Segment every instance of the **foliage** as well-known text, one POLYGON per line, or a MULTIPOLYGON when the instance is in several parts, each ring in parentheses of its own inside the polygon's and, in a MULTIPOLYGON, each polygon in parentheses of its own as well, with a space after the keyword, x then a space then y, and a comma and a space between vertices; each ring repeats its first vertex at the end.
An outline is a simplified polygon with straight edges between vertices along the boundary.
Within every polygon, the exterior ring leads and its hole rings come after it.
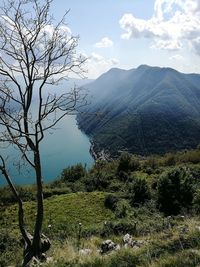
POLYGON ((1 229, 0 234, 0 266, 3 267, 7 267, 9 263, 11 264, 14 260, 16 264, 17 263, 20 263, 21 257, 22 256, 20 252, 16 251, 16 247, 19 247, 19 241, 15 239, 17 238, 11 236, 8 231, 2 231, 1 229))
POLYGON ((130 213, 131 212, 131 208, 127 200, 123 199, 121 199, 121 200, 117 202, 115 209, 115 212, 114 210, 116 218, 123 218, 127 217, 130 213))
POLYGON ((128 198, 130 199, 130 202, 132 206, 136 206, 142 204, 148 200, 150 199, 150 189, 148 185, 148 184, 145 179, 141 178, 135 178, 132 182, 128 184, 127 190, 128 194, 128 198))
POLYGON ((193 198, 194 190, 194 181, 193 177, 190 172, 190 171, 184 168, 174 168, 174 169, 168 172, 163 174, 158 181, 158 204, 161 211, 165 212, 165 214, 177 214, 180 212, 181 208, 186 208, 190 206, 192 202, 193 198))
POLYGON ((116 209, 118 201, 119 201, 119 197, 113 194, 108 194, 110 195, 106 195, 104 203, 105 207, 111 209, 113 211, 116 209))
POLYGON ((61 176, 61 180, 63 180, 65 182, 75 182, 79 180, 81 178, 85 176, 87 172, 85 167, 81 166, 83 165, 79 163, 80 164, 73 165, 75 166, 68 167, 62 171, 61 176))
MULTIPOLYGON (((186 152, 174 153, 175 166, 167 160, 169 155, 148 157, 143 158, 130 155, 129 162, 136 159, 139 163, 139 168, 129 168, 122 173, 127 176, 124 182, 118 172, 119 160, 114 160, 109 162, 98 161, 90 170, 86 170, 85 174, 73 182, 58 179, 44 186, 45 199, 44 204, 46 217, 44 221, 44 233, 50 237, 53 245, 49 255, 53 255, 56 260, 56 266, 117 266, 121 266, 128 266, 129 262, 138 262, 138 266, 158 267, 162 266, 181 266, 184 260, 178 258, 181 254, 189 266, 195 266, 194 262, 198 262, 198 253, 194 252, 195 260, 189 259, 190 252, 200 247, 199 238, 199 218, 194 216, 199 214, 200 199, 199 195, 200 185, 200 165, 189 162, 182 165, 181 159, 186 152), (147 246, 136 251, 130 250, 122 251, 103 257, 96 252, 92 255, 81 257, 77 251, 77 238, 79 230, 79 223, 82 223, 79 246, 84 248, 91 247, 97 252, 103 239, 111 239, 123 246, 122 235, 129 233, 133 235, 133 239, 147 239, 147 246), (156 160, 155 166, 152 165, 152 159, 156 160), (90 243, 92 238, 96 239, 95 243, 90 243), (96 192, 99 188, 104 192, 96 192), (178 215, 165 216, 173 213, 178 215), (185 216, 180 216, 183 211, 185 216), (68 243, 64 249, 66 242, 68 243)), ((2 188, 0 197, 4 202, 4 206, 0 205, 0 226, 2 230, 1 234, 7 235, 5 244, 9 244, 0 256, 0 261, 5 267, 6 259, 11 266, 14 262, 21 262, 21 253, 19 232, 17 228, 17 207, 14 203, 8 188, 2 188), (13 254, 16 254, 16 261, 14 259, 13 254)), ((34 186, 23 186, 18 189, 25 201, 26 221, 31 227, 34 220, 35 212, 35 206, 32 202, 34 186)), ((80 168, 67 168, 72 170, 73 177, 78 177, 80 168)), ((50 263, 43 266, 53 267, 50 263)))
MULTIPOLYGON (((171 69, 145 66, 141 66, 136 69, 128 70, 113 69, 104 74, 100 78, 88 85, 89 91, 92 92, 93 100, 86 114, 79 114, 78 122, 81 129, 91 136, 97 146, 97 151, 104 149, 108 150, 114 156, 118 155, 123 151, 127 150, 131 153, 143 155, 162 154, 187 149, 195 148, 200 142, 199 103, 200 96, 194 92, 193 82, 197 91, 199 90, 199 75, 192 76, 183 74, 171 69), (101 117, 96 115, 101 109, 101 117), (99 98, 99 92, 103 94, 99 98), (126 87, 126 91, 121 89, 126 87), (108 88, 109 83, 109 90, 105 90, 108 88)), ((199 153, 191 157, 191 162, 199 162, 199 153)))

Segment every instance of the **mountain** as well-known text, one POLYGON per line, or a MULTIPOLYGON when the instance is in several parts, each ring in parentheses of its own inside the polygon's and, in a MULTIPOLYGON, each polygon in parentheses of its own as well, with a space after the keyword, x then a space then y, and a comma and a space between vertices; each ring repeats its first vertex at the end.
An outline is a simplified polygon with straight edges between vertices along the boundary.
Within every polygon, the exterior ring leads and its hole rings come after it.
POLYGON ((108 150, 113 155, 118 154, 119 150, 127 150, 133 153, 145 155, 155 153, 164 153, 170 151, 192 148, 196 146, 200 143, 200 75, 196 74, 184 74, 170 68, 151 67, 146 65, 141 65, 137 69, 125 70, 115 68, 110 70, 86 86, 88 90, 90 98, 90 104, 78 115, 77 119, 79 126, 94 142, 97 151, 104 149, 108 150))

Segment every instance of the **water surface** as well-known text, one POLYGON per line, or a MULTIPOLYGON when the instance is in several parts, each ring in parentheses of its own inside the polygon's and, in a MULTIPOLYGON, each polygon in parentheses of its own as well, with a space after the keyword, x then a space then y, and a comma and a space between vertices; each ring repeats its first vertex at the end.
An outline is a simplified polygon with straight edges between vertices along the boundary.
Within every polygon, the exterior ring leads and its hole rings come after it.
MULTIPOLYGON (((90 147, 90 143, 88 137, 78 129, 75 116, 66 116, 56 127, 57 129, 46 134, 46 136, 41 145, 41 153, 42 163, 43 177, 45 182, 51 181, 59 176, 63 168, 77 163, 81 163, 89 168, 92 164, 93 160, 89 152, 90 147)), ((19 168, 16 163, 17 163, 19 159, 19 155, 17 150, 12 147, 9 147, 5 149, 1 149, 1 151, 5 156, 9 156, 8 161, 9 171, 13 178, 13 181, 18 184, 31 184, 35 182, 33 172, 23 167, 19 168)), ((0 174, 0 186, 5 185, 6 183, 3 177, 0 174)))

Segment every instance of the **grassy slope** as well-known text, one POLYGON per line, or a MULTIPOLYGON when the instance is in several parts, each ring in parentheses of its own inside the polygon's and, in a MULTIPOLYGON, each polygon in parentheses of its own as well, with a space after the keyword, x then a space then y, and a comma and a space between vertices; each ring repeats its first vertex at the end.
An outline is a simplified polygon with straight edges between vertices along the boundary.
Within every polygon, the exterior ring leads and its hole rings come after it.
MULTIPOLYGON (((77 225, 78 223, 82 223, 83 227, 87 228, 96 225, 101 225, 105 220, 109 220, 113 218, 113 213, 108 209, 104 208, 104 200, 106 193, 100 192, 94 192, 90 193, 74 193, 52 197, 44 200, 45 217, 44 224, 44 228, 47 228, 48 224, 52 224, 52 227, 59 225, 63 223, 73 226, 77 225)), ((4 226, 11 223, 14 230, 17 228, 17 205, 12 205, 5 210, 5 211, 1 213, 0 222, 1 225, 4 226)), ((25 211, 27 215, 26 219, 28 223, 32 222, 35 215, 35 207, 33 202, 25 202, 25 211)))
MULTIPOLYGON (((100 192, 94 192, 90 193, 74 193, 58 196, 54 196, 44 200, 45 217, 43 231, 50 237, 53 244, 53 248, 58 250, 57 256, 62 251, 61 244, 56 247, 56 242, 63 242, 70 236, 74 236, 76 241, 78 230, 78 224, 82 222, 82 231, 87 231, 87 229, 100 228, 103 226, 105 220, 111 220, 114 216, 112 212, 104 207, 104 201, 106 193, 100 192), (51 223, 51 228, 47 227, 51 223)), ((14 204, 7 207, 0 207, 0 267, 16 264, 13 266, 21 266, 22 253, 22 249, 20 246, 20 235, 17 223, 17 205, 14 204)), ((32 222, 34 222, 35 210, 35 206, 33 202, 26 202, 24 206, 25 207, 26 221, 27 225, 32 228, 33 227, 32 222)))
MULTIPOLYGON (((112 211, 105 208, 104 203, 105 197, 107 193, 101 192, 79 192, 50 197, 44 201, 45 209, 44 232, 52 240, 52 249, 48 252, 48 256, 53 257, 53 262, 44 266, 51 267, 73 266, 104 267, 132 267, 136 266, 161 267, 191 267, 200 265, 200 230, 199 215, 195 215, 189 214, 184 217, 176 216, 169 218, 164 216, 149 203, 138 208, 132 208, 132 212, 122 219, 117 219, 112 211), (118 235, 110 233, 102 239, 99 234, 105 227, 104 221, 111 222, 119 228, 120 225, 125 228, 131 224, 137 223, 136 232, 132 234, 134 239, 141 239, 146 241, 145 246, 137 250, 129 249, 114 253, 103 257, 97 252, 103 239, 111 239, 123 246, 122 233, 118 235), (89 248, 93 250, 92 255, 81 257, 77 250, 77 244, 78 226, 81 221, 82 225, 82 231, 80 245, 81 248, 89 248), (89 237, 85 239, 85 233, 89 233, 89 237), (47 226, 51 224, 52 228, 47 226)), ((22 249, 19 243, 19 233, 17 225, 17 206, 14 204, 4 208, 0 206, 0 266, 2 267, 10 265, 15 266, 19 266, 22 258, 22 249)), ((141 171, 134 171, 134 176, 142 176, 151 183, 151 179, 155 179, 160 176, 162 172, 168 170, 172 167, 166 165, 172 155, 166 155, 166 158, 155 158, 159 167, 156 169, 151 169, 152 174, 148 175, 145 170, 149 170, 152 163, 149 158, 144 160, 141 171)), ((176 164, 186 162, 187 167, 195 170, 196 176, 199 176, 199 164, 194 165, 187 162, 199 162, 200 154, 200 149, 197 150, 173 155, 176 164)), ((25 202, 27 226, 34 222, 35 210, 34 202, 25 202)), ((115 167, 115 163, 109 163, 106 169, 101 168, 103 174, 108 173, 115 167)), ((109 227, 109 222, 106 226, 109 227)))
MULTIPOLYGON (((76 193, 58 196, 54 196, 45 200, 45 210, 46 214, 45 218, 44 227, 47 233, 48 229, 47 225, 51 223, 53 228, 50 230, 54 232, 51 238, 53 244, 52 248, 49 252, 49 256, 53 257, 53 262, 45 265, 50 267, 57 266, 86 266, 102 266, 107 267, 117 266, 121 267, 147 266, 157 267, 164 266, 181 266, 179 262, 183 263, 181 255, 185 258, 184 261, 191 261, 187 266, 194 266, 194 260, 189 258, 195 253, 196 256, 195 262, 200 263, 200 257, 194 249, 199 249, 200 245, 199 230, 197 232, 196 228, 198 225, 198 218, 192 220, 187 218, 180 221, 174 221, 175 227, 165 227, 165 230, 161 229, 157 232, 150 232, 145 235, 140 235, 134 238, 146 240, 146 245, 137 251, 131 249, 125 250, 103 257, 98 255, 97 251, 102 240, 99 237, 86 239, 82 238, 80 246, 84 248, 89 248, 93 250, 91 256, 80 256, 76 247, 76 239, 71 238, 64 232, 68 229, 62 227, 68 225, 72 227, 76 227, 80 221, 83 225, 83 229, 97 226, 102 227, 105 220, 108 221, 114 219, 114 214, 109 210, 104 207, 104 200, 106 193, 100 192, 93 192, 91 193, 76 193), (182 233, 182 227, 188 228, 187 233, 182 233), (59 235, 54 234, 57 232, 59 235)), ((10 236, 14 236, 18 235, 17 224, 16 220, 17 216, 17 209, 16 205, 11 205, 1 214, 3 219, 0 222, 3 231, 8 231, 10 236)), ((6 263, 12 264, 20 261, 21 257, 21 249, 18 244, 15 244, 15 253, 11 250, 12 255, 8 254, 4 255, 6 263)), ((31 222, 35 212, 34 204, 28 201, 25 205, 26 212, 28 212, 27 221, 31 222)), ((149 229, 151 222, 141 220, 140 224, 144 224, 144 228, 149 229)), ((122 237, 118 237, 110 236, 114 241, 123 244, 122 237)), ((75 234, 77 233, 77 228, 74 228, 75 234)), ((0 260, 0 266, 8 266, 1 264, 0 260)), ((51 231, 46 234, 51 235, 51 231)))

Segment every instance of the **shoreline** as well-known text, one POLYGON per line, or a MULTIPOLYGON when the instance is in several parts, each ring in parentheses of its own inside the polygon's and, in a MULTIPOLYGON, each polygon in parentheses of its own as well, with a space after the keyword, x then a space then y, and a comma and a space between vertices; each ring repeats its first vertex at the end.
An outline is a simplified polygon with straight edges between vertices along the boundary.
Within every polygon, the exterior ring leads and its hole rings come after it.
POLYGON ((90 145, 91 143, 90 147, 89 152, 92 157, 94 160, 95 161, 97 161, 99 157, 98 158, 98 153, 96 153, 94 148, 95 146, 94 141, 90 139, 90 145))
POLYGON ((91 139, 90 138, 90 142, 91 144, 90 149, 89 151, 95 162, 99 160, 107 161, 111 161, 112 159, 109 153, 110 152, 105 152, 105 151, 103 148, 102 150, 98 152, 99 151, 95 151, 95 144, 93 140, 91 139))

